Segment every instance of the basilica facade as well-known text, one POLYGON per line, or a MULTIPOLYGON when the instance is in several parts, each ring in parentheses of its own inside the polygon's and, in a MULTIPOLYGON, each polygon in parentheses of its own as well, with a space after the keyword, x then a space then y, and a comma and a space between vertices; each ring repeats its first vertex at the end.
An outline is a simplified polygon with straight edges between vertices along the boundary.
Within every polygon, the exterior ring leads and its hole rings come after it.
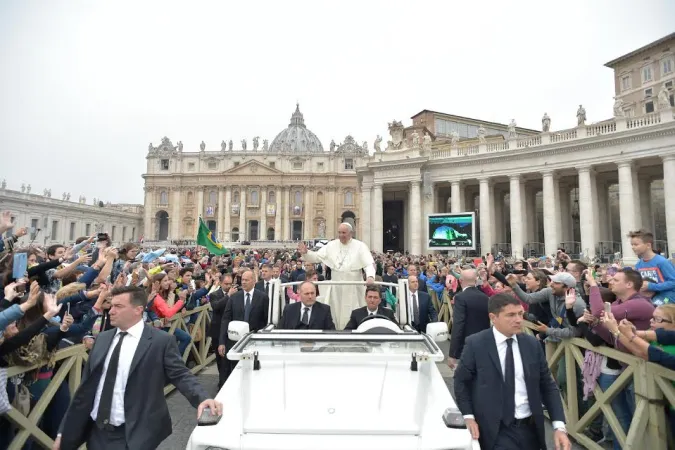
POLYGON ((145 178, 145 235, 151 240, 193 240, 197 234, 198 220, 201 216, 220 241, 228 243, 242 242, 307 240, 336 236, 338 223, 349 221, 360 234, 362 209, 355 167, 365 165, 368 158, 367 143, 358 143, 349 135, 339 144, 331 143, 329 149, 325 149, 317 136, 308 129, 298 104, 288 126, 271 141, 254 137, 251 142, 244 140, 237 143, 222 141, 218 150, 208 150, 204 141, 197 152, 184 151, 181 141, 174 144, 166 136, 158 146, 149 145, 145 178))

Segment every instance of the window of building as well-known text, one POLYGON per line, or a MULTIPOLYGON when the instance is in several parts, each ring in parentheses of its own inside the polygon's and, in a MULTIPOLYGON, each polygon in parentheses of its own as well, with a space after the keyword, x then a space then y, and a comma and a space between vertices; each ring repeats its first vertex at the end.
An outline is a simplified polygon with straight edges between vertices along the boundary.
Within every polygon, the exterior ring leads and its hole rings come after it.
POLYGON ((633 108, 626 108, 625 110, 624 108, 624 113, 625 117, 630 118, 630 117, 634 117, 634 112, 633 108))
POLYGON ((672 73, 675 65, 673 62, 673 57, 668 57, 670 58, 663 59, 662 62, 662 72, 661 74, 662 76, 666 74, 672 73))
POLYGON ((51 234, 50 236, 52 240, 56 240, 58 235, 58 227, 59 223, 57 220, 53 220, 52 223, 51 230, 51 234))
POLYGON ((351 158, 345 158, 344 163, 344 169, 347 170, 353 170, 354 168, 354 160, 351 158))
POLYGON ((217 194, 215 191, 211 191, 209 192, 208 203, 210 205, 216 205, 217 201, 217 194))
POLYGON ((165 191, 161 191, 160 194, 160 205, 167 205, 168 203, 168 193, 165 191))
POLYGON ((240 195, 238 191, 234 191, 233 196, 233 203, 238 204, 240 200, 240 195))
POLYGON ((133 242, 135 238, 135 227, 133 227, 132 230, 130 238, 130 241, 133 242))
POLYGON ((240 162, 239 161, 235 161, 234 163, 234 167, 236 167, 240 165, 240 162))
POLYGON ((324 163, 322 162, 318 162, 317 165, 317 170, 319 171, 323 171, 324 167, 324 163))
POLYGON ((645 98, 649 98, 652 97, 653 93, 653 89, 651 88, 647 88, 649 89, 645 89, 644 92, 645 98))
POLYGON ((75 222, 71 222, 70 224, 69 235, 69 239, 70 241, 74 241, 75 240, 76 224, 75 222))
POLYGON ((275 192, 273 191, 269 191, 268 196, 268 202, 271 203, 275 203, 275 192))
POLYGON ((258 191, 256 190, 252 190, 251 193, 250 199, 250 204, 254 205, 258 205, 258 191))
POLYGON ((354 204, 353 194, 351 191, 347 191, 346 193, 345 191, 345 200, 344 202, 345 206, 353 206, 354 204))
POLYGON ((231 233, 231 241, 238 241, 239 239, 239 228, 237 227, 233 227, 231 233))
POLYGON ((303 167, 303 162, 299 161, 294 161, 292 165, 292 168, 295 170, 301 170, 303 167))
POLYGON ((161 170, 169 170, 169 159, 162 159, 160 164, 161 170))
POLYGON ((642 79, 643 83, 647 82, 652 81, 652 70, 651 66, 644 66, 642 70, 642 79))
POLYGON ((672 80, 664 83, 665 88, 669 90, 672 90, 673 88, 673 82, 672 80))
POLYGON ((274 161, 270 161, 269 163, 269 167, 274 169, 275 167, 275 163, 274 161))
POLYGON ((113 242, 116 241, 116 226, 112 226, 111 235, 110 234, 111 239, 113 242))
POLYGON ((87 236, 91 236, 91 224, 87 223, 85 226, 85 235, 87 236))
POLYGON ((319 204, 323 204, 324 202, 324 196, 323 192, 319 191, 317 194, 317 203, 319 204))
POLYGON ((187 195, 187 202, 188 204, 192 204, 194 201, 194 196, 193 192, 188 192, 187 195))
POLYGON ((294 205, 296 206, 300 206, 302 203, 302 194, 299 190, 295 192, 294 197, 295 202, 294 205))
POLYGON ((190 162, 189 164, 188 162, 188 170, 190 171, 194 171, 195 169, 195 164, 194 162, 190 162))
POLYGON ((621 90, 624 91, 629 90, 631 87, 631 79, 630 75, 625 75, 621 77, 621 90))
POLYGON ((653 101, 650 101, 645 103, 645 113, 650 113, 654 112, 654 105, 653 101))
POLYGON ((208 168, 211 169, 216 169, 217 167, 217 163, 215 162, 208 162, 208 168))
POLYGON ((122 242, 126 242, 126 226, 123 226, 122 233, 122 242))

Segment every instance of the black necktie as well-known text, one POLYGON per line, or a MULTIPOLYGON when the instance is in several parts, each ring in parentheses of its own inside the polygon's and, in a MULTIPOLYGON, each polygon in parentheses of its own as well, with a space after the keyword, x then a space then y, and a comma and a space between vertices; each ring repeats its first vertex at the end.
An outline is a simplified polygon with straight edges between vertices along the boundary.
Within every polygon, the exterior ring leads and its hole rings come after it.
POLYGON ((505 425, 509 426, 515 420, 515 367, 512 344, 514 340, 513 338, 506 339, 507 347, 505 362, 504 395, 502 419, 505 425))
POLYGON ((413 321, 416 325, 420 323, 420 318, 419 305, 417 304, 415 292, 412 295, 412 301, 413 317, 413 321))
POLYGON ((250 313, 250 305, 251 301, 250 297, 250 293, 246 293, 245 306, 244 317, 244 321, 248 322, 249 321, 250 313))
POLYGON ((109 362, 99 403, 96 422, 99 428, 109 424, 115 383, 119 362, 120 353, 123 340, 128 333, 126 332, 119 332, 119 339, 117 344, 114 349, 109 362))
POLYGON ((268 296, 269 294, 269 282, 265 282, 265 291, 268 296))
POLYGON ((301 321, 304 325, 308 325, 309 323, 309 307, 304 307, 303 310, 303 314, 301 320, 301 321))

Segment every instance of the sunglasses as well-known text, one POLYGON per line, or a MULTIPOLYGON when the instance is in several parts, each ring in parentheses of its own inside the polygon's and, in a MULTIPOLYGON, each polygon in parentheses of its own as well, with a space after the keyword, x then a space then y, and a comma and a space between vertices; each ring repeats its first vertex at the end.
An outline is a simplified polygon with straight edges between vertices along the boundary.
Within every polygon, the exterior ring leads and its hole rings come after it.
POLYGON ((652 317, 650 320, 656 323, 668 323, 672 324, 674 322, 671 320, 660 317, 652 317))

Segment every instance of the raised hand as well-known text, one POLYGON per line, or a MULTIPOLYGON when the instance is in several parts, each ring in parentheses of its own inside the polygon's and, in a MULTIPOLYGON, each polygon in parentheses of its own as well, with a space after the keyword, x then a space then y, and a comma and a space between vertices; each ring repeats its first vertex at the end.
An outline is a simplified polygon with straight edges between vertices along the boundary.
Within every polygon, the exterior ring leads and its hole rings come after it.
POLYGON ((40 288, 38 283, 37 281, 33 281, 30 286, 29 296, 27 300, 23 305, 26 305, 28 309, 36 305, 40 292, 40 288))
POLYGON ((569 309, 575 305, 576 301, 576 290, 573 288, 569 288, 566 293, 565 300, 565 304, 568 309, 569 309))
POLYGON ((306 244, 304 242, 300 242, 298 245, 298 252, 303 255, 307 253, 308 252, 308 248, 306 244))
POLYGON ((65 314, 62 322, 60 328, 62 332, 66 332, 74 322, 74 318, 69 314, 65 314))
POLYGON ((57 315, 61 311, 62 304, 57 304, 57 300, 53 294, 46 294, 45 292, 43 302, 43 309, 45 312, 45 317, 51 318, 57 315))

